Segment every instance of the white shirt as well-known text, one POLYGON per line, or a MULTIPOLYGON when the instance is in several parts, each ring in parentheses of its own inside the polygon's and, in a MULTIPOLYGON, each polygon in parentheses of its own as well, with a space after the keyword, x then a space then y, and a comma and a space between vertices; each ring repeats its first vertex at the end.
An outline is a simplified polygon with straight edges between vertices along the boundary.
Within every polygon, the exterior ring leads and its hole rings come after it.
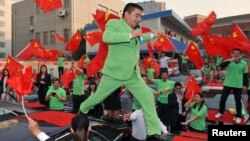
MULTIPOLYGON (((132 121, 132 136, 138 140, 146 140, 147 133, 146 129, 146 125, 143 112, 142 109, 140 109, 135 111, 130 115, 130 116, 129 120, 132 121)), ((166 126, 160 121, 160 118, 159 120, 162 133, 164 134, 168 133, 166 126)))
POLYGON ((164 57, 159 59, 160 67, 161 68, 168 68, 168 60, 170 60, 170 58, 166 56, 164 57))

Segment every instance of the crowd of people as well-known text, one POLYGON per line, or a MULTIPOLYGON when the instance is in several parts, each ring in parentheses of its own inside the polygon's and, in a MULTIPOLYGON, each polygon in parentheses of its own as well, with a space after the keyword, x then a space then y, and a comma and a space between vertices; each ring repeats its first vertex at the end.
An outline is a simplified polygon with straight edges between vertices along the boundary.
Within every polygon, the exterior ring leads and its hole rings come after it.
MULTIPOLYGON (((40 103, 48 106, 49 110, 64 111, 63 103, 67 100, 67 95, 72 96, 72 113, 78 114, 72 121, 72 132, 76 134, 85 134, 80 136, 81 140, 86 140, 87 133, 89 130, 89 123, 86 118, 85 115, 106 119, 112 122, 132 121, 132 140, 159 140, 158 136, 162 134, 175 133, 179 133, 187 127, 189 131, 206 132, 206 119, 208 112, 208 107, 207 107, 202 93, 195 93, 189 101, 184 98, 183 85, 182 83, 169 80, 170 69, 168 64, 169 60, 173 59, 178 55, 177 59, 179 60, 180 67, 176 69, 181 73, 187 74, 192 65, 188 60, 188 57, 181 53, 172 53, 171 57, 166 56, 166 52, 161 52, 158 59, 153 58, 160 66, 160 74, 157 78, 154 74, 155 70, 149 65, 146 71, 140 69, 138 65, 139 57, 139 46, 138 37, 143 37, 144 41, 156 38, 161 34, 158 32, 153 32, 149 34, 142 34, 140 30, 134 30, 134 28, 141 20, 143 10, 141 6, 133 3, 128 3, 124 9, 123 16, 120 20, 111 20, 107 23, 106 28, 103 34, 103 41, 109 45, 109 52, 102 70, 102 73, 89 78, 86 77, 86 68, 78 68, 72 62, 72 69, 76 70, 77 76, 73 81, 71 88, 65 90, 60 83, 60 79, 65 69, 63 63, 65 59, 62 55, 58 57, 58 69, 59 73, 58 78, 53 79, 48 72, 46 64, 40 65, 40 70, 34 83, 34 88, 37 89, 38 99, 40 103), (188 110, 191 112, 191 118, 186 118, 188 110), (156 86, 156 90, 152 89, 150 85, 156 86)), ((235 97, 236 107, 236 124, 241 123, 241 99, 242 89, 250 94, 250 86, 248 89, 248 68, 247 64, 242 58, 242 52, 238 49, 234 49, 231 54, 231 58, 223 61, 219 59, 215 62, 213 57, 204 57, 205 66, 202 70, 203 76, 203 83, 224 83, 224 85, 219 110, 214 118, 220 118, 223 114, 225 110, 225 103, 230 92, 233 91, 235 97)), ((1 101, 17 101, 14 93, 8 85, 6 80, 10 77, 8 70, 3 69, 0 83, 1 97, 1 101)), ((29 127, 32 133, 41 140, 49 140, 49 137, 39 130, 37 123, 33 120, 29 118, 29 127)))

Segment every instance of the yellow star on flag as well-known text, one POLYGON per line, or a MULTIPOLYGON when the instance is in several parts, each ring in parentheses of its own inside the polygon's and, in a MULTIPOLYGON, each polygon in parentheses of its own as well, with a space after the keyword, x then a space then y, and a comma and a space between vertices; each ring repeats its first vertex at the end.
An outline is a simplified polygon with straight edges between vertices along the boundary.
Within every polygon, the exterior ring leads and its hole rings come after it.
POLYGON ((163 38, 160 38, 160 39, 161 44, 164 40, 163 38))
POLYGON ((197 48, 195 46, 191 46, 191 49, 194 50, 197 48))
POLYGON ((105 14, 105 21, 107 21, 110 15, 109 11, 108 13, 107 11, 105 14))
POLYGON ((236 32, 233 32, 232 34, 233 38, 237 38, 237 36, 238 36, 236 32))
POLYGON ((38 46, 37 42, 36 44, 35 42, 34 47, 37 48, 38 46))

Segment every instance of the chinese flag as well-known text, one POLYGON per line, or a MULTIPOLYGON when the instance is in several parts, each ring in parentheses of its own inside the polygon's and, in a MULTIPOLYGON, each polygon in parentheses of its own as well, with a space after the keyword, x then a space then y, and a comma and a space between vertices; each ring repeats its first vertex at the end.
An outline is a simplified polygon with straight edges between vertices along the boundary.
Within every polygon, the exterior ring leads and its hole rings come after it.
POLYGON ((241 41, 246 42, 248 42, 248 38, 246 36, 242 31, 238 25, 236 24, 234 24, 231 32, 231 38, 241 41))
POLYGON ((87 76, 89 77, 93 75, 103 68, 106 58, 106 57, 108 53, 108 45, 103 42, 101 42, 99 46, 98 52, 97 53, 95 57, 91 60, 90 61, 87 66, 87 76))
POLYGON ((193 96, 194 94, 202 92, 201 91, 201 90, 194 77, 195 76, 189 76, 189 77, 186 84, 186 88, 184 96, 186 100, 190 100, 193 96))
POLYGON ((71 69, 67 69, 63 74, 61 77, 61 81, 63 85, 65 88, 69 88, 69 85, 76 77, 75 73, 72 68, 71 69))
POLYGON ((33 57, 33 52, 32 51, 28 49, 31 44, 30 42, 22 51, 17 54, 16 58, 22 59, 23 60, 27 60, 33 57))
POLYGON ((229 43, 233 41, 228 38, 222 37, 221 37, 214 35, 207 34, 202 36, 205 48, 208 54, 212 56, 216 56, 218 55, 224 58, 225 59, 229 58, 230 57, 230 53, 232 50, 232 44, 235 44, 233 43, 229 43))
POLYGON ((170 52, 174 50, 175 49, 174 45, 170 42, 169 38, 165 35, 160 35, 160 36, 155 42, 153 45, 154 49, 158 51, 170 52))
POLYGON ((58 40, 62 42, 66 41, 65 40, 62 36, 56 33, 53 33, 54 37, 58 40))
POLYGON ((60 53, 58 50, 46 49, 47 57, 49 59, 52 61, 56 61, 58 56, 60 53))
POLYGON ((78 68, 84 68, 84 65, 85 55, 83 55, 78 62, 77 65, 78 68))
POLYGON ((32 78, 32 67, 30 66, 25 69, 25 73, 24 74, 20 73, 19 74, 14 76, 14 77, 9 78, 7 81, 9 85, 13 88, 19 97, 20 99, 23 96, 31 93, 32 85, 33 87, 32 78))
POLYGON ((119 18, 118 16, 111 13, 100 10, 96 10, 96 14, 92 14, 92 15, 95 20, 95 21, 100 29, 102 30, 100 31, 104 31, 105 29, 106 24, 109 19, 119 19, 119 18))
POLYGON ((63 6, 62 4, 62 0, 35 0, 35 3, 45 12, 47 12, 55 10, 62 7, 63 6))
POLYGON ((210 29, 212 25, 216 20, 216 13, 213 11, 212 11, 207 18, 206 18, 201 22, 196 25, 197 26, 193 28, 191 32, 194 37, 195 35, 195 37, 201 34, 208 33, 208 32, 210 29))
POLYGON ((76 53, 74 52, 78 49, 82 39, 81 36, 80 30, 79 32, 78 30, 68 42, 66 46, 65 50, 67 50, 73 53, 76 53))
POLYGON ((185 52, 185 55, 188 56, 189 60, 192 62, 193 62, 197 69, 201 69, 204 65, 203 60, 198 48, 194 43, 194 42, 191 41, 187 48, 185 52))
POLYGON ((153 58, 154 57, 153 53, 153 49, 152 45, 150 41, 147 41, 148 53, 150 58, 153 58))
POLYGON ((142 26, 141 29, 142 34, 143 33, 152 32, 152 31, 149 27, 145 26, 142 26))
POLYGON ((84 37, 87 42, 88 40, 88 44, 89 43, 91 47, 98 43, 100 43, 102 40, 102 32, 101 32, 96 31, 92 32, 84 36, 82 37, 84 37))
POLYGON ((6 63, 4 68, 8 70, 10 74, 10 77, 14 76, 18 74, 22 73, 22 69, 24 68, 23 65, 13 58, 12 56, 8 55, 7 62, 8 63, 6 63))
POLYGON ((160 70, 160 65, 151 58, 149 57, 144 57, 144 65, 143 66, 145 70, 147 70, 150 63, 151 65, 151 66, 155 71, 154 75, 156 78, 159 74, 160 70))

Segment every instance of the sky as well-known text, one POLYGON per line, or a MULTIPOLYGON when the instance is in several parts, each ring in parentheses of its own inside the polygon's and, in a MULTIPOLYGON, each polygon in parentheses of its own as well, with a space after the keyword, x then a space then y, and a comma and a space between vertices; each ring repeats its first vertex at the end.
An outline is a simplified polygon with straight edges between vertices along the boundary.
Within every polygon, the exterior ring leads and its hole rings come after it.
MULTIPOLYGON (((166 5, 167 9, 171 9, 173 10, 182 18, 186 16, 195 15, 193 14, 198 14, 206 16, 213 10, 214 10, 217 15, 217 17, 226 17, 236 15, 246 14, 250 14, 250 0, 155 0, 158 1, 162 1, 166 2, 166 5)), ((151 1, 149 0, 120 0, 126 3, 131 2, 136 2, 151 1)), ((11 0, 15 2, 19 1, 23 1, 21 0, 11 0)))

